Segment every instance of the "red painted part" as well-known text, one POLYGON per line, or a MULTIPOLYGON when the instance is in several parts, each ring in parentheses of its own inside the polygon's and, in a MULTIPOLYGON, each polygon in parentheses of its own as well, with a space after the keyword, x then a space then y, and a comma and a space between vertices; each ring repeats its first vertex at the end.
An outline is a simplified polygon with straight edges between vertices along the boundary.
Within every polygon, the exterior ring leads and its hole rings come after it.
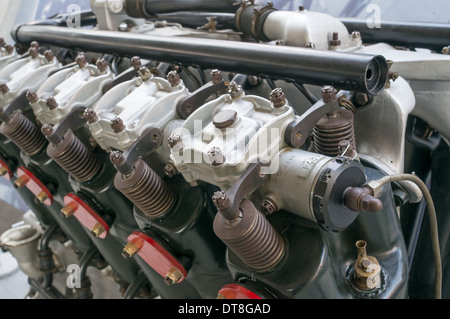
POLYGON ((218 294, 222 296, 226 299, 262 299, 262 298, 253 292, 237 284, 228 284, 224 286, 219 290, 218 294))
POLYGON ((32 173, 25 168, 25 167, 22 166, 18 168, 17 173, 17 177, 19 178, 23 176, 24 176, 28 177, 28 181, 27 181, 25 186, 36 196, 42 192, 43 192, 47 195, 47 199, 43 202, 45 205, 50 206, 53 202, 53 196, 51 193, 43 183, 32 173))
POLYGON ((3 161, 0 158, 0 167, 3 167, 7 169, 8 173, 2 176, 4 178, 9 181, 12 179, 13 175, 12 171, 11 170, 7 164, 3 161))
POLYGON ((92 230, 97 223, 99 223, 106 230, 97 237, 104 239, 108 234, 110 230, 109 226, 91 207, 76 195, 72 193, 68 193, 64 198, 64 205, 70 205, 74 211, 74 215, 80 222, 83 225, 89 230, 92 230))
POLYGON ((187 275, 187 271, 176 259, 176 258, 152 238, 141 232, 135 231, 127 238, 128 242, 132 242, 139 250, 137 254, 151 267, 160 275, 165 278, 167 274, 172 267, 177 268, 181 272, 182 276, 177 283, 182 282, 187 275))

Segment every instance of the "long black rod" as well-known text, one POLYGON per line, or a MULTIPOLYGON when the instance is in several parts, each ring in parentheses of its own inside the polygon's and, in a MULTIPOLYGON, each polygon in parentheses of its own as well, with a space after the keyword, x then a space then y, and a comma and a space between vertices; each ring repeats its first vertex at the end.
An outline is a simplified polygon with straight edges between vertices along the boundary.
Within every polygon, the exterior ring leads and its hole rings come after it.
POLYGON ((276 79, 321 86, 326 85, 331 85, 340 90, 356 91, 376 95, 383 90, 387 79, 388 67, 384 56, 330 51, 324 51, 302 48, 269 45, 210 39, 175 37, 164 37, 132 33, 67 28, 48 26, 37 26, 23 25, 14 30, 12 34, 17 43, 28 44, 32 41, 68 48, 124 56, 133 56, 137 55, 145 59, 171 63, 176 62, 189 65, 197 65, 204 69, 216 68, 226 71, 259 76, 263 75, 276 79))
POLYGON ((368 24, 366 20, 347 18, 339 18, 350 32, 355 31, 359 31, 364 43, 377 43, 384 42, 396 46, 402 46, 410 48, 426 48, 440 52, 446 46, 450 45, 450 24, 438 23, 406 22, 382 21, 377 25, 368 24))

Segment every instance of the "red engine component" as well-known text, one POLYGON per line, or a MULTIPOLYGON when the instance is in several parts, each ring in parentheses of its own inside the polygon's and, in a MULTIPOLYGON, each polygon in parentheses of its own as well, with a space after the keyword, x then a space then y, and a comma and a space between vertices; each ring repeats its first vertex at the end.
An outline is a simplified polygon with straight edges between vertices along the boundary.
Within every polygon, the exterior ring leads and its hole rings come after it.
POLYGON ((48 206, 52 205, 53 201, 53 196, 49 189, 45 186, 43 182, 31 172, 27 169, 22 166, 17 169, 17 179, 14 183, 14 187, 19 188, 25 186, 36 196, 36 200, 40 203, 42 203, 48 206))
POLYGON ((61 211, 62 215, 66 217, 73 215, 78 219, 80 223, 90 230, 93 235, 99 238, 105 238, 108 234, 110 229, 108 225, 89 205, 76 195, 72 193, 68 193, 64 198, 64 202, 65 206, 61 211))
POLYGON ((165 278, 165 280, 169 285, 182 282, 187 275, 187 270, 169 251, 162 246, 154 239, 139 231, 134 231, 128 238, 128 243, 125 247, 123 253, 124 257, 128 258, 137 253, 143 260, 159 274, 165 278))
POLYGON ((220 289, 218 293, 218 299, 262 299, 262 298, 253 292, 246 288, 238 284, 227 284, 220 289))

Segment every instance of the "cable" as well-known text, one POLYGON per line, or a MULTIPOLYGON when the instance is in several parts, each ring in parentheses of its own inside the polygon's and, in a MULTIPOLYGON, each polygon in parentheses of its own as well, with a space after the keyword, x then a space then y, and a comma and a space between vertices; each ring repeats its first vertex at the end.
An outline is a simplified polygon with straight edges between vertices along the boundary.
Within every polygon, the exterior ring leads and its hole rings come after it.
POLYGON ((441 259, 439 242, 438 231, 438 227, 435 207, 430 193, 426 185, 420 178, 415 175, 411 174, 395 174, 386 176, 376 181, 369 182, 368 186, 370 186, 375 192, 375 188, 380 189, 384 185, 388 183, 393 182, 404 180, 410 181, 416 184, 420 189, 422 193, 427 204, 427 211, 429 216, 431 237, 433 251, 435 263, 435 299, 441 299, 442 291, 442 263, 441 259))

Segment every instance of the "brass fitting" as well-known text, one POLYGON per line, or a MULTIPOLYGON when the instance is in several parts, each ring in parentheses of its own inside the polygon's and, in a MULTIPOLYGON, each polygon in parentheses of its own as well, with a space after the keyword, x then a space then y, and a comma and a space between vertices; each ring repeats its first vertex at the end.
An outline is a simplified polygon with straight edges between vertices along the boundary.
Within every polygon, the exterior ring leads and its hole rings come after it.
POLYGON ((104 231, 105 233, 105 228, 99 223, 98 223, 91 229, 91 233, 96 237, 99 237, 104 231))
POLYGON ((130 258, 136 254, 139 250, 139 249, 133 242, 129 242, 124 248, 122 252, 122 256, 125 258, 130 258))
POLYGON ((14 185, 13 183, 14 188, 18 189, 26 185, 26 184, 29 180, 29 177, 25 175, 23 175, 15 180, 14 185))
POLYGON ((0 176, 3 176, 7 174, 8 172, 7 168, 6 168, 3 166, 1 166, 0 169, 0 176))
POLYGON ((368 256, 366 250, 367 244, 364 240, 360 240, 356 242, 356 246, 358 255, 356 260, 354 264, 355 271, 353 279, 353 282, 357 288, 364 290, 369 290, 381 287, 381 267, 375 257, 368 256))
POLYGON ((164 281, 169 285, 176 284, 182 277, 183 276, 180 270, 173 266, 172 266, 167 273, 164 281))
POLYGON ((35 201, 37 204, 41 204, 43 203, 49 198, 47 194, 43 191, 42 191, 36 196, 35 201))
POLYGON ((62 217, 67 218, 71 216, 75 213, 76 208, 75 208, 73 203, 70 203, 68 204, 62 208, 60 212, 62 217))

